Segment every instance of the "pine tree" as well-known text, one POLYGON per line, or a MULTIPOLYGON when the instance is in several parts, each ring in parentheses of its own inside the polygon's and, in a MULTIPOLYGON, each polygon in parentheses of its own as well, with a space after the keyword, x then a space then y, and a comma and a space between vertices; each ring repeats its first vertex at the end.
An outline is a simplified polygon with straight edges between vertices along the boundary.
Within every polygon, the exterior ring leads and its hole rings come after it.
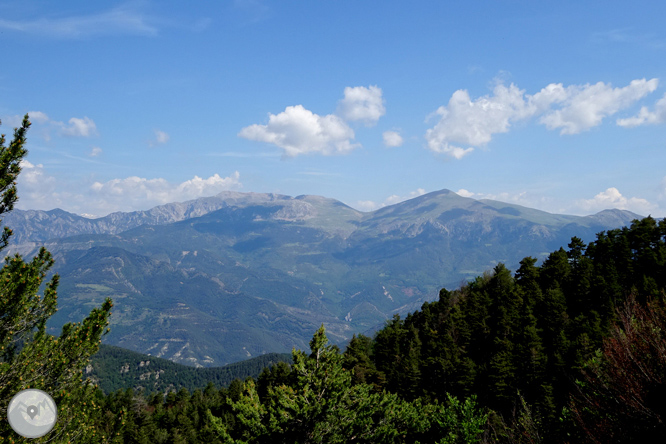
POLYGON ((315 334, 310 344, 311 353, 293 350, 293 371, 296 376, 292 384, 270 387, 267 402, 261 402, 252 378, 244 382, 241 397, 230 403, 239 425, 233 430, 210 412, 206 416, 220 439, 226 444, 260 443, 341 443, 354 442, 366 444, 375 443, 403 443, 434 442, 442 444, 469 444, 478 442, 488 416, 479 410, 473 398, 461 402, 449 395, 447 404, 428 404, 419 399, 409 403, 394 393, 376 393, 369 384, 352 384, 352 375, 343 366, 343 357, 335 346, 329 345, 323 325, 315 334))
MULTIPOLYGON (((82 371, 88 362, 88 358, 97 351, 102 336, 106 330, 112 304, 108 298, 101 307, 93 310, 83 322, 63 326, 61 336, 54 337, 46 333, 46 321, 56 312, 58 276, 54 275, 45 285, 42 296, 38 294, 43 281, 55 261, 43 247, 32 260, 26 261, 18 254, 5 260, 5 265, 0 271, 0 416, 6 417, 9 401, 19 391, 30 388, 44 390, 53 397, 58 409, 58 419, 54 428, 48 435, 33 442, 100 442, 110 439, 94 428, 94 420, 100 413, 99 405, 95 401, 95 387, 82 379, 82 371)), ((5 135, 0 136, 0 215, 11 211, 17 199, 16 180, 21 169, 20 163, 27 153, 25 148, 26 136, 30 123, 26 114, 20 128, 15 129, 13 140, 5 147, 5 135)), ((5 420, 0 425, 0 442, 23 442, 22 438, 12 431, 5 420)), ((7 246, 12 231, 6 226, 0 238, 0 251, 7 246)))

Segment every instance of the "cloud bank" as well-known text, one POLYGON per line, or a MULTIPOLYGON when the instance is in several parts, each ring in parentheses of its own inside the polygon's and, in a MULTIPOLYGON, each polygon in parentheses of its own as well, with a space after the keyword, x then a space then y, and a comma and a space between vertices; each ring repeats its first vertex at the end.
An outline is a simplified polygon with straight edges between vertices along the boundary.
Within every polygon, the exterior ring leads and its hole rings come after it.
POLYGON ((179 183, 172 183, 162 178, 150 179, 134 176, 122 179, 115 179, 105 182, 94 182, 91 186, 92 194, 114 208, 122 208, 121 211, 129 211, 136 208, 144 208, 165 203, 189 200, 200 197, 214 195, 225 190, 236 189, 240 187, 240 175, 238 171, 224 178, 216 174, 206 179, 196 176, 192 179, 179 183))
MULTIPOLYGON (((443 154, 459 159, 491 141, 494 134, 507 133, 513 123, 540 116, 539 122, 551 130, 559 130, 561 135, 572 135, 588 130, 601 124, 604 119, 630 106, 656 89, 658 85, 658 79, 638 79, 621 88, 614 88, 609 84, 602 82, 592 84, 564 86, 560 84, 550 84, 531 96, 513 84, 508 87, 502 84, 496 85, 492 94, 472 100, 467 90, 459 90, 453 93, 447 105, 439 107, 434 114, 440 117, 435 126, 427 130, 425 136, 428 148, 434 152, 443 154)), ((649 121, 651 114, 645 110, 643 119, 649 121)), ((629 120, 624 126, 630 126, 639 120, 629 120)))
POLYGON ((148 209, 157 205, 173 202, 184 201, 214 195, 226 190, 236 190, 241 188, 240 175, 238 171, 226 177, 215 174, 207 178, 196 177, 179 183, 170 182, 162 178, 149 179, 135 176, 131 177, 114 179, 104 182, 94 182, 86 186, 58 181, 47 173, 41 164, 35 165, 23 159, 21 163, 22 171, 17 181, 20 199, 17 207, 23 209, 40 209, 47 210, 58 208, 80 214, 91 214, 102 216, 117 211, 134 211, 140 209, 148 209))
POLYGON ((580 200, 576 203, 578 207, 588 212, 595 213, 607 209, 618 209, 631 211, 641 215, 645 216, 658 209, 658 206, 642 198, 632 197, 628 198, 622 195, 617 188, 611 187, 597 194, 591 199, 586 199, 580 200))

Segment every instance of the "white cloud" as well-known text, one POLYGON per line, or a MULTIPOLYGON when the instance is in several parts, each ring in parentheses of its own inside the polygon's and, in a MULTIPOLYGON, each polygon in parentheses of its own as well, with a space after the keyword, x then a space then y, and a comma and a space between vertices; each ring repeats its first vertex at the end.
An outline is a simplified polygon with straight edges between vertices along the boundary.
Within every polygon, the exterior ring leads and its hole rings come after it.
POLYGON ((96 157, 102 154, 103 152, 103 150, 99 147, 93 146, 89 155, 89 156, 94 157, 96 157))
MULTIPOLYGON (((67 124, 61 121, 51 119, 46 113, 39 111, 29 111, 28 113, 31 123, 35 123, 42 126, 44 138, 50 140, 50 131, 56 129, 62 136, 75 137, 90 137, 98 134, 95 122, 88 117, 78 118, 74 117, 70 118, 67 124)), ((23 116, 12 116, 9 121, 15 126, 20 125, 23 116)))
POLYGON ((31 122, 42 123, 46 123, 50 120, 48 116, 44 113, 40 111, 28 111, 29 119, 31 122))
POLYGON ((155 139, 148 142, 149 146, 153 147, 160 144, 164 144, 168 142, 170 138, 169 134, 163 131, 156 129, 155 131, 154 129, 155 139))
MULTIPOLYGON (((59 131, 61 135, 72 137, 89 137, 97 134, 97 130, 95 122, 91 119, 87 117, 79 118, 74 117, 69 119, 68 123, 51 119, 47 114, 41 111, 29 111, 28 113, 30 122, 42 126, 43 135, 45 139, 50 140, 50 131, 55 130, 59 131)), ((14 115, 9 118, 10 124, 15 127, 21 124, 23 116, 14 115)))
POLYGON ((504 191, 493 193, 477 193, 464 189, 460 189, 455 193, 463 197, 479 200, 491 200, 523 206, 553 213, 563 213, 567 212, 559 201, 549 196, 537 195, 531 192, 525 191, 504 192, 504 191))
POLYGON ((93 35, 124 34, 153 36, 157 34, 157 29, 148 23, 148 19, 140 13, 127 7, 118 7, 101 13, 81 16, 75 16, 55 18, 42 18, 31 20, 18 21, 14 20, 0 19, 0 29, 61 38, 78 38, 93 35))
POLYGON ((472 100, 466 90, 459 90, 453 93, 447 105, 439 107, 434 114, 441 116, 434 127, 427 130, 425 136, 430 150, 459 159, 472 152, 475 147, 483 146, 492 140, 493 135, 508 132, 513 123, 541 115, 540 123, 544 124, 550 130, 560 129, 560 134, 575 134, 598 125, 606 118, 631 105, 656 89, 659 80, 636 79, 623 88, 614 88, 609 84, 599 82, 593 85, 573 85, 565 87, 561 84, 549 84, 534 95, 527 95, 515 85, 506 86, 502 84, 496 85, 492 95, 488 95, 472 100))
POLYGON ((459 90, 453 93, 447 106, 440 106, 435 113, 441 117, 438 123, 426 132, 426 139, 431 150, 438 153, 443 153, 458 159, 473 151, 473 147, 483 146, 491 140, 493 134, 508 132, 511 122, 531 115, 527 104, 524 99, 524 92, 512 84, 508 87, 499 84, 495 88, 492 96, 484 96, 472 101, 467 90, 459 90), (467 148, 459 147, 464 144, 467 148))
POLYGON ((425 194, 426 193, 425 189, 421 188, 418 188, 417 190, 410 192, 409 197, 410 198, 412 198, 420 196, 425 194))
POLYGON ((21 173, 19 174, 17 182, 33 186, 46 183, 51 183, 55 180, 53 177, 46 175, 42 164, 34 164, 24 159, 20 163, 21 173))
POLYGON ((382 90, 376 86, 372 86, 366 87, 360 86, 358 87, 346 87, 344 91, 344 98, 339 102, 337 114, 344 119, 348 121, 361 121, 370 126, 375 124, 386 112, 382 95, 382 90))
POLYGON ((74 117, 68 120, 68 125, 60 123, 61 127, 61 134, 66 136, 79 137, 89 137, 93 135, 97 134, 96 125, 93 120, 87 117, 82 118, 82 119, 74 117))
POLYGON ((607 209, 617 209, 628 210, 642 215, 646 215, 657 209, 657 205, 651 203, 645 199, 633 197, 629 198, 623 196, 617 188, 611 187, 603 192, 599 193, 591 199, 583 199, 576 202, 577 206, 586 211, 595 213, 607 209))
POLYGON ((360 211, 365 212, 370 212, 375 210, 381 207, 381 205, 375 202, 370 200, 365 200, 367 201, 357 201, 355 208, 360 211))
POLYGON ((286 107, 285 111, 275 115, 269 113, 269 121, 267 125, 254 124, 241 129, 237 136, 252 140, 271 143, 283 149, 285 156, 294 157, 301 154, 318 153, 326 155, 347 153, 360 145, 351 142, 354 138, 354 132, 340 117, 331 114, 324 116, 320 116, 306 109, 301 105, 286 107))
POLYGON ((419 188, 416 190, 411 192, 405 196, 400 196, 395 194, 391 195, 384 200, 381 204, 371 200, 359 201, 356 202, 355 208, 361 211, 367 212, 372 211, 410 199, 420 196, 426 193, 425 189, 419 188))
POLYGON ((146 209, 156 205, 214 195, 225 190, 236 189, 240 187, 240 175, 237 171, 231 175, 224 178, 216 174, 206 179, 196 176, 192 179, 179 183, 173 183, 161 178, 152 179, 142 178, 134 176, 122 179, 114 179, 104 183, 98 182, 93 183, 90 187, 95 198, 102 201, 107 211, 129 211, 139 209, 146 209))
POLYGON ((132 211, 149 209, 154 206, 171 202, 184 201, 217 194, 226 190, 233 190, 241 188, 240 173, 237 171, 227 177, 221 177, 218 173, 206 178, 195 176, 191 179, 178 183, 171 182, 161 178, 150 179, 137 177, 120 178, 102 182, 87 183, 68 179, 58 179, 48 174, 42 164, 34 164, 24 159, 20 165, 22 169, 17 181, 19 200, 16 208, 48 210, 58 208, 79 214, 98 215, 102 216, 117 211, 132 211))
POLYGON ((629 128, 647 124, 657 124, 666 123, 666 93, 655 105, 654 111, 649 111, 647 107, 642 107, 637 115, 633 117, 617 120, 617 125, 629 128))
POLYGON ((162 131, 158 130, 156 130, 155 133, 157 142, 162 144, 167 142, 169 139, 170 138, 168 134, 162 131))
POLYGON ((399 133, 395 131, 386 131, 382 133, 383 142, 386 147, 400 147, 403 143, 403 139, 399 133))
POLYGON ((463 197, 468 197, 466 198, 472 197, 476 194, 465 189, 460 189, 455 193, 463 197))
POLYGON ((21 171, 17 180, 17 188, 19 199, 16 206, 24 209, 37 208, 44 208, 49 205, 49 209, 55 208, 51 205, 57 205, 61 203, 60 195, 54 191, 56 186, 56 179, 47 174, 42 164, 34 164, 24 159, 20 163, 21 171))
POLYGON ((591 128, 600 124, 603 118, 610 116, 631 105, 656 89, 658 85, 658 79, 639 79, 631 82, 628 86, 621 88, 612 88, 610 84, 599 82, 593 85, 587 85, 581 86, 573 85, 562 89, 563 97, 558 97, 563 104, 562 108, 548 112, 539 120, 550 129, 561 129, 560 134, 575 134, 591 128))
POLYGON ((381 208, 382 207, 395 204, 400 202, 407 199, 405 199, 400 196, 394 194, 385 199, 384 203, 381 204, 381 208))

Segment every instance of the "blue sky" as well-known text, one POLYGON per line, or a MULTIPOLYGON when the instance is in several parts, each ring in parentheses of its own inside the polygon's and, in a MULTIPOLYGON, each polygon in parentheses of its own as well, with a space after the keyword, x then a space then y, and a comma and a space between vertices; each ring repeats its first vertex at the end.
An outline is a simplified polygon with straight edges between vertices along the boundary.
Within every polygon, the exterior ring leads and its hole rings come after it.
POLYGON ((213 195, 225 190, 325 195, 364 211, 444 188, 475 198, 492 198, 554 212, 588 215, 606 208, 628 209, 643 215, 666 216, 666 29, 663 25, 666 7, 662 2, 577 1, 543 2, 526 1, 410 2, 386 1, 240 1, 160 2, 7 1, 0 3, 0 43, 3 59, 0 75, 0 130, 9 135, 25 112, 31 115, 27 157, 19 181, 19 209, 61 209, 99 217, 111 212, 147 209, 163 203, 213 195))

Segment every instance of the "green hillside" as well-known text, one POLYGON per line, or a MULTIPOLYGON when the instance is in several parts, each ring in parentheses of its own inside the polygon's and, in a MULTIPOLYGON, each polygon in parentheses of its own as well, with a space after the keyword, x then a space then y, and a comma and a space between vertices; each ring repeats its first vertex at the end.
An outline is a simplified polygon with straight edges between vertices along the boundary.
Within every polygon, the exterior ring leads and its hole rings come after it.
POLYGON ((142 354, 115 346, 101 345, 99 351, 91 357, 90 363, 85 371, 85 375, 95 382, 106 394, 122 389, 144 390, 148 392, 159 392, 176 391, 182 388, 192 391, 205 388, 207 384, 212 383, 219 387, 226 387, 235 379, 243 380, 249 377, 257 378, 262 370, 279 362, 291 363, 291 355, 272 353, 220 367, 198 368, 175 363, 169 360, 142 354))

